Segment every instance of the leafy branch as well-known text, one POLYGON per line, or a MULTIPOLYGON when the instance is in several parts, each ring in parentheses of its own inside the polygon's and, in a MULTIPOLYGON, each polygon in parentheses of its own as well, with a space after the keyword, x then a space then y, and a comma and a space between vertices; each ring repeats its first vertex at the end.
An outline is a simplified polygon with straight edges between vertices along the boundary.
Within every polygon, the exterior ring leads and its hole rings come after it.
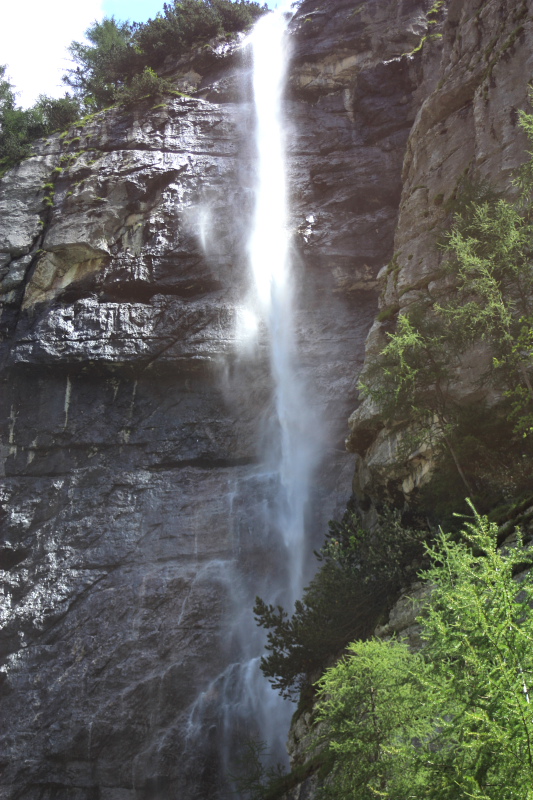
POLYGON ((364 800, 385 796, 397 800, 451 800, 473 798, 488 800, 531 800, 533 780, 533 717, 531 713, 530 685, 533 678, 533 574, 533 547, 524 545, 521 532, 516 529, 514 543, 498 548, 499 528, 471 508, 473 516, 464 521, 461 536, 442 533, 427 549, 431 565, 424 578, 431 591, 422 618, 424 646, 419 653, 412 653, 402 641, 357 641, 350 645, 347 654, 319 680, 317 719, 321 723, 317 741, 334 756, 333 770, 323 797, 347 800, 355 796, 364 800))

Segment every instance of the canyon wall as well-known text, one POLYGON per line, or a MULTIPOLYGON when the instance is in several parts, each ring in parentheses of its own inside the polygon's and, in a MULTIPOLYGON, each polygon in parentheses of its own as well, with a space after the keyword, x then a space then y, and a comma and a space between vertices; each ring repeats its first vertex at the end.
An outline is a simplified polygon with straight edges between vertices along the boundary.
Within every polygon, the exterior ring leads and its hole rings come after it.
MULTIPOLYGON (((252 207, 253 161, 249 58, 241 44, 214 43, 180 64, 167 60, 166 72, 188 96, 105 111, 35 146, 35 154, 1 179, 0 286, 2 293, 2 534, 0 552, 4 597, 1 640, 2 717, 0 798, 32 800, 204 800, 224 797, 215 695, 202 747, 190 749, 188 737, 194 700, 237 655, 227 629, 238 583, 246 603, 268 583, 269 544, 263 537, 269 492, 258 466, 265 421, 272 398, 266 344, 248 355, 241 345, 242 312, 249 289, 246 247, 252 207)), ((379 272, 383 306, 403 308, 415 290, 431 284, 439 263, 434 239, 446 216, 445 203, 468 165, 503 187, 524 156, 524 136, 517 127, 517 109, 525 108, 532 53, 529 4, 470 0, 436 8, 430 0, 304 0, 291 23, 292 59, 287 99, 291 220, 297 291, 297 332, 309 402, 322 424, 308 434, 320 437, 325 454, 316 474, 309 520, 310 553, 350 495, 354 459, 344 451, 346 420, 355 406, 366 335, 369 356, 384 339, 387 323, 375 323, 379 272), (397 268, 386 270, 395 252, 397 268)), ((352 415, 349 448, 358 454, 355 487, 362 501, 379 499, 392 478, 407 491, 428 468, 419 462, 395 474, 394 438, 367 402, 352 415)), ((309 788, 302 784, 293 795, 303 800, 309 788)))
MULTIPOLYGON (((531 2, 508 2, 504 0, 451 0, 441 6, 430 31, 436 37, 426 39, 419 55, 419 82, 414 94, 418 104, 415 120, 407 141, 402 172, 402 190, 394 242, 394 258, 378 274, 380 313, 372 325, 366 343, 365 366, 370 365, 386 343, 398 316, 423 297, 437 303, 455 289, 441 267, 446 254, 438 244, 453 218, 454 201, 465 179, 487 185, 504 197, 514 198, 519 190, 512 184, 518 168, 526 161, 530 146, 519 124, 519 110, 530 112, 530 82, 533 71, 533 7, 531 2)), ((388 427, 378 406, 369 398, 362 401, 350 417, 347 447, 357 455, 354 490, 364 514, 372 521, 374 506, 384 501, 407 507, 435 471, 435 454, 430 446, 418 448, 407 458, 401 447, 401 430, 388 427)), ((464 356, 456 377, 446 388, 455 403, 493 403, 479 380, 492 356, 483 343, 464 356)), ((411 597, 419 601, 425 589, 417 584, 393 606, 387 623, 376 629, 376 636, 397 634, 418 645, 419 627, 415 619, 421 604, 409 602, 411 597)), ((294 775, 305 773, 312 743, 313 715, 309 707, 294 717, 289 744, 294 775)), ((314 800, 323 779, 310 767, 308 777, 298 783, 284 796, 285 800, 314 800)))
MULTIPOLYGON (((442 267, 446 255, 439 243, 452 221, 455 200, 464 181, 487 186, 509 198, 517 193, 512 184, 518 167, 527 159, 528 141, 519 124, 519 110, 530 111, 529 87, 533 66, 532 6, 530 2, 480 1, 458 2, 445 3, 445 19, 436 28, 442 35, 437 48, 441 54, 436 60, 434 40, 421 58, 427 92, 420 96, 421 103, 407 145, 402 175, 403 187, 392 263, 380 272, 381 319, 374 322, 366 344, 367 362, 371 362, 383 347, 398 315, 422 298, 435 304, 454 288, 442 267)), ((352 413, 347 447, 360 455, 354 487, 362 503, 387 499, 407 498, 428 480, 436 463, 432 447, 418 448, 406 459, 400 455, 402 432, 387 427, 376 404, 369 397, 352 413)), ((478 383, 491 360, 491 354, 481 344, 466 355, 457 374, 445 389, 453 403, 492 401, 478 383)))

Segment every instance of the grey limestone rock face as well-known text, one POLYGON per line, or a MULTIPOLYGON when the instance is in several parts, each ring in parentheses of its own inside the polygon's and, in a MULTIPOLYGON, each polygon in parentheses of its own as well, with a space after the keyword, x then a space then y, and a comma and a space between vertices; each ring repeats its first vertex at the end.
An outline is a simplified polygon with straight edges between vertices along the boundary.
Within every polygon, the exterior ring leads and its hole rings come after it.
MULTIPOLYGON (((409 58, 418 75, 411 99, 417 110, 407 141, 401 179, 401 194, 394 245, 394 262, 378 274, 381 311, 406 309, 421 290, 437 298, 451 288, 440 274, 441 253, 435 243, 449 221, 446 206, 466 169, 489 182, 498 190, 508 192, 513 171, 525 160, 526 137, 517 124, 519 109, 529 111, 528 86, 533 64, 533 8, 531 2, 449 0, 444 20, 430 30, 442 38, 427 39, 420 51, 409 58)), ((390 484, 404 498, 426 481, 434 465, 431 449, 417 450, 407 466, 397 458, 398 433, 387 429, 377 406, 370 399, 358 405, 349 420, 348 448, 358 454, 354 487, 361 500, 379 502, 390 491, 390 484)), ((375 633, 384 637, 400 632, 408 637, 413 646, 420 646, 419 629, 415 617, 419 601, 423 601, 424 589, 416 586, 393 607, 388 623, 375 633)), ((475 395, 477 379, 491 355, 482 349, 467 354, 457 380, 449 388, 459 402, 475 395)), ((290 738, 291 760, 297 766, 308 759, 311 716, 304 714, 292 725, 290 738)), ((365 345, 367 363, 381 350, 391 328, 387 321, 374 320, 365 345)), ((315 773, 287 793, 286 800, 315 800, 321 785, 315 773)), ((316 3, 316 23, 309 22, 310 36, 318 35, 320 14, 324 25, 329 25, 324 4, 316 3)), ((306 78, 310 86, 325 79, 320 71, 306 68, 306 78)), ((378 4, 362 4, 361 14, 379 14, 378 4)), ((363 106, 376 107, 373 95, 363 97, 363 106)), ((408 4, 397 3, 397 9, 405 9, 408 4)))
MULTIPOLYGON (((423 77, 418 92, 420 106, 407 143, 402 177, 403 185, 394 248, 394 263, 380 275, 381 307, 386 316, 388 310, 401 313, 423 294, 435 301, 450 291, 449 279, 440 273, 444 255, 437 243, 451 221, 449 203, 465 174, 489 183, 497 191, 513 194, 512 179, 518 167, 526 160, 527 140, 518 123, 518 110, 530 110, 528 82, 533 66, 533 20, 531 2, 454 2, 447 3, 447 17, 438 29, 443 38, 435 50, 435 42, 426 43, 422 52, 423 77)), ((355 484, 359 496, 375 500, 385 495, 391 483, 406 496, 426 482, 432 471, 434 461, 432 451, 413 453, 410 462, 400 464, 397 456, 398 434, 386 429, 371 401, 365 400, 351 416, 348 448, 360 455, 355 484)), ((492 403, 494 398, 479 389, 478 382, 491 360, 491 353, 482 344, 466 356, 448 392, 459 404, 474 398, 492 403)), ((367 342, 367 360, 371 360, 390 329, 390 323, 385 320, 374 324, 367 342)))
MULTIPOLYGON (((1 796, 7 800, 215 800, 226 796, 216 712, 206 727, 202 750, 191 751, 188 737, 194 700, 237 655, 227 633, 238 584, 246 605, 268 580, 270 542, 262 540, 265 488, 259 453, 272 393, 265 342, 251 357, 239 351, 239 316, 248 294, 247 235, 253 204, 253 117, 249 96, 249 62, 232 47, 167 69, 180 87, 199 90, 194 98, 173 98, 161 106, 110 110, 36 145, 34 155, 4 177, 0 185, 1 366, 2 464, 0 566, 3 589, 0 675, 3 725, 0 734, 1 796)), ((310 551, 349 495, 354 459, 343 451, 344 432, 364 354, 364 341, 376 310, 376 276, 392 256, 405 145, 418 108, 423 75, 420 54, 411 55, 427 27, 428 2, 326 3, 306 0, 291 23, 293 54, 287 102, 291 220, 297 293, 296 329, 309 400, 321 420, 325 454, 316 475, 310 517, 310 551)))
MULTIPOLYGON (((5 717, 10 722, 3 735, 4 796, 158 797, 171 780, 179 796, 217 795, 209 774, 190 775, 180 755, 184 747, 189 706, 228 657, 222 635, 231 604, 230 580, 240 531, 229 506, 257 459, 255 405, 230 401, 231 387, 227 374, 235 358, 235 309, 245 292, 244 240, 250 192, 240 179, 242 141, 245 136, 236 105, 219 108, 201 100, 175 100, 162 110, 104 114, 62 140, 57 136, 40 145, 47 154, 33 157, 35 197, 51 195, 41 188, 43 163, 48 164, 54 186, 53 205, 41 204, 41 230, 35 240, 21 223, 8 245, 13 256, 30 249, 23 277, 4 295, 4 460, 2 561, 5 597, 2 643, 5 717)), ((264 363, 250 366, 259 408, 269 399, 264 363)), ((10 262, 7 278, 13 284, 14 269, 25 257, 10 262)), ((15 191, 17 171, 3 181, 15 191)), ((253 498, 244 518, 253 523, 253 498)))

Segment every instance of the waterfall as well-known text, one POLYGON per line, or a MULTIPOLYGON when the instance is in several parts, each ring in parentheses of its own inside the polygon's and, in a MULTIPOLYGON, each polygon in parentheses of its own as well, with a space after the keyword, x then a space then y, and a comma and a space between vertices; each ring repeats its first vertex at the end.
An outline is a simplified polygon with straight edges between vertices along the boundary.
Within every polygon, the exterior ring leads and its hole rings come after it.
POLYGON ((253 51, 253 82, 256 123, 257 170, 255 211, 249 243, 249 251, 259 313, 268 332, 271 370, 275 391, 275 406, 271 422, 270 452, 265 453, 279 480, 279 506, 277 523, 286 549, 285 556, 289 574, 289 586, 279 588, 284 601, 290 605, 301 594, 303 574, 304 538, 304 516, 309 494, 309 485, 314 462, 314 443, 311 415, 307 407, 303 383, 299 377, 295 337, 294 289, 290 252, 283 101, 288 60, 286 18, 281 10, 262 18, 255 27, 251 39, 253 51))
POLYGON ((230 492, 232 509, 239 494, 256 498, 257 515, 245 525, 252 527, 262 563, 243 576, 236 557, 232 578, 233 607, 228 632, 229 650, 234 659, 195 701, 188 720, 187 741, 191 754, 208 729, 216 734, 219 769, 227 775, 235 770, 235 754, 248 737, 264 744, 271 765, 287 761, 285 744, 294 704, 281 698, 260 672, 260 657, 264 651, 265 635, 256 625, 251 610, 255 593, 269 603, 280 604, 289 609, 302 592, 304 579, 305 519, 312 474, 318 458, 315 420, 308 406, 298 356, 294 277, 292 273, 287 180, 286 138, 283 105, 288 59, 287 13, 280 7, 259 20, 247 42, 253 58, 253 92, 255 115, 255 167, 254 208, 248 245, 252 289, 245 307, 241 309, 243 352, 250 352, 244 331, 255 334, 257 348, 267 350, 272 400, 262 439, 260 466, 230 492))

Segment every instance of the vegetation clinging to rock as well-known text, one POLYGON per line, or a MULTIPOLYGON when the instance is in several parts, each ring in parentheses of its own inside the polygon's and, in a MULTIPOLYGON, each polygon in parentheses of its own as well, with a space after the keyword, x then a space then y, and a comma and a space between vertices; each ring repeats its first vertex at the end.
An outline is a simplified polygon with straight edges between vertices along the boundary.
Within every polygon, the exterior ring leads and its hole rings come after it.
MULTIPOLYGON (((533 550, 524 547, 518 530, 514 544, 498 550, 499 528, 476 513, 460 533, 441 534, 437 545, 428 544, 429 572, 418 554, 416 564, 426 568, 424 579, 433 592, 423 623, 425 646, 416 656, 401 642, 367 640, 379 613, 379 593, 370 592, 366 618, 362 613, 366 569, 373 576, 372 548, 364 550, 356 536, 334 537, 334 527, 321 556, 325 561, 291 617, 280 608, 256 606, 259 623, 269 631, 268 654, 263 660, 263 671, 285 694, 326 670, 319 683, 317 743, 333 768, 321 791, 326 798, 445 798, 531 798, 533 771, 530 682, 533 627, 533 550), (346 631, 351 625, 357 640, 335 667, 327 667, 339 654, 340 636, 327 647, 329 632, 346 631)), ((458 193, 450 229, 443 239, 443 277, 448 276, 448 291, 434 294, 423 287, 403 309, 382 350, 366 368, 362 391, 377 404, 383 420, 399 441, 398 458, 407 460, 427 443, 437 466, 430 483, 410 496, 410 504, 421 517, 430 516, 433 530, 471 493, 484 510, 496 514, 528 492, 530 508, 533 417, 533 230, 532 225, 533 161, 529 160, 516 179, 519 197, 507 201, 475 181, 458 193), (455 391, 468 355, 477 352, 477 369, 468 395, 455 391)), ((533 141, 533 116, 523 114, 520 122, 533 141)), ((430 530, 419 523, 413 541, 418 547, 430 530)), ((384 582, 390 589, 387 606, 402 581, 384 582)), ((380 547, 380 527, 366 539, 380 547)))
POLYGON ((502 528, 476 512, 470 504, 471 518, 462 518, 462 531, 451 534, 440 532, 432 544, 425 545, 425 598, 419 618, 423 647, 414 653, 402 639, 358 639, 347 646, 339 662, 326 668, 318 683, 307 758, 284 776, 255 770, 242 785, 251 799, 276 800, 315 771, 320 777, 319 799, 334 800, 389 798, 396 800, 502 800, 530 800, 533 771, 531 700, 531 676, 533 672, 533 545, 525 543, 520 528, 508 528, 501 546, 502 528))
POLYGON ((465 524, 459 541, 443 533, 429 552, 431 563, 426 580, 432 591, 422 617, 424 646, 419 654, 409 652, 405 644, 396 640, 357 642, 350 646, 348 654, 319 681, 318 721, 322 722, 318 742, 334 756, 332 772, 322 791, 324 797, 342 800, 356 796, 362 800, 385 796, 397 800, 454 800, 461 798, 507 800, 531 798, 533 779, 533 724, 531 716, 531 676, 533 672, 533 573, 533 548, 523 547, 520 531, 516 531, 516 541, 504 549, 497 549, 498 527, 476 513, 473 520, 465 524))
POLYGON ((29 155, 32 141, 69 125, 80 116, 80 102, 67 94, 62 98, 57 99, 41 96, 31 108, 25 110, 17 106, 14 88, 6 76, 7 66, 0 66, 0 174, 29 155))
POLYGON ((254 610, 259 625, 268 631, 267 656, 262 658, 261 669, 284 697, 293 697, 326 667, 333 656, 340 654, 353 638, 369 636, 380 617, 395 600, 401 587, 409 585, 422 565, 423 542, 430 535, 426 527, 402 524, 401 514, 384 509, 374 530, 364 529, 353 508, 349 506, 341 522, 331 522, 325 545, 317 555, 322 563, 321 568, 305 590, 301 601, 297 601, 292 616, 280 606, 272 606, 257 598, 254 610))
POLYGON ((76 66, 65 74, 64 80, 75 92, 86 110, 98 110, 123 99, 125 91, 129 99, 128 89, 147 71, 159 68, 168 57, 176 59, 183 55, 195 44, 206 41, 218 35, 234 33, 244 30, 266 11, 267 7, 251 0, 176 0, 164 4, 162 13, 144 23, 132 23, 115 20, 112 16, 94 24, 85 32, 89 44, 74 41, 69 49, 76 66))
MULTIPOLYGON (((429 448, 435 464, 448 464, 460 480, 460 486, 451 493, 452 508, 458 509, 462 496, 469 495, 483 511, 526 488, 530 477, 522 466, 531 464, 533 420, 533 277, 532 166, 528 161, 515 182, 521 191, 515 201, 496 196, 485 184, 464 184, 464 192, 459 189, 452 224, 442 243, 444 253, 443 276, 448 276, 447 291, 437 294, 427 288, 418 289, 401 312, 380 353, 368 362, 360 386, 362 394, 378 405, 383 422, 397 434, 397 460, 407 462, 419 448, 429 448), (456 391, 457 385, 465 380, 465 362, 475 354, 476 365, 468 394, 456 391), (493 453, 500 440, 504 443, 501 458, 493 453), (514 465, 501 470, 511 454, 514 465)), ((521 114, 521 126, 533 138, 533 116, 521 114)))
POLYGON ((133 26, 133 42, 146 65, 153 67, 160 66, 168 55, 178 56, 196 42, 205 41, 213 37, 226 33, 235 33, 245 29, 267 10, 267 6, 250 0, 176 0, 164 4, 163 13, 157 15, 155 19, 133 26))
POLYGON ((0 66, 0 174, 30 155, 32 141, 68 127, 85 113, 91 113, 120 102, 130 106, 145 98, 155 99, 174 92, 172 82, 157 74, 156 70, 168 56, 178 59, 194 45, 218 35, 235 33, 246 29, 269 8, 251 0, 175 0, 171 4, 164 3, 162 13, 144 23, 129 23, 110 17, 94 23, 85 33, 88 43, 73 41, 69 49, 75 66, 66 73, 64 80, 73 93, 58 99, 41 96, 33 107, 25 110, 17 106, 13 87, 7 79, 5 66, 0 66))

